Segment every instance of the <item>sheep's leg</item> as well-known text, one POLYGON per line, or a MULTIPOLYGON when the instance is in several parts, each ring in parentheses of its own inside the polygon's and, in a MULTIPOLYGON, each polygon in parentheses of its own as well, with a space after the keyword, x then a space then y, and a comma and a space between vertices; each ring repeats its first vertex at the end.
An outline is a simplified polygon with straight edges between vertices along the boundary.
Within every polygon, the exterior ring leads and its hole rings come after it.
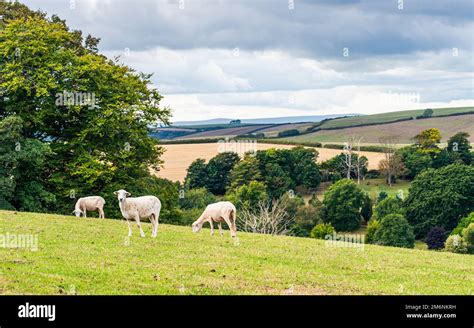
POLYGON ((222 237, 223 233, 222 228, 222 223, 220 222, 218 223, 219 231, 219 232, 222 237))
POLYGON ((231 236, 233 239, 236 235, 236 234, 234 230, 233 225, 230 218, 229 217, 225 217, 224 219, 229 228, 231 236))
POLYGON ((104 219, 105 217, 105 215, 103 209, 99 208, 98 211, 99 209, 99 218, 100 218, 104 219))
POLYGON ((138 226, 140 231, 140 235, 141 237, 145 237, 144 231, 142 229, 139 216, 137 216, 139 215, 135 216, 135 220, 137 225, 138 226))
POLYGON ((212 219, 210 222, 209 220, 211 232, 210 233, 211 236, 214 235, 214 225, 212 219))
POLYGON ((158 224, 156 216, 153 213, 151 217, 152 227, 152 237, 155 238, 157 234, 157 226, 158 224))
POLYGON ((83 214, 84 214, 84 218, 87 218, 87 214, 86 209, 84 209, 83 214))
POLYGON ((128 231, 128 237, 131 237, 132 233, 131 223, 130 220, 126 219, 126 220, 128 224, 129 233, 128 231))

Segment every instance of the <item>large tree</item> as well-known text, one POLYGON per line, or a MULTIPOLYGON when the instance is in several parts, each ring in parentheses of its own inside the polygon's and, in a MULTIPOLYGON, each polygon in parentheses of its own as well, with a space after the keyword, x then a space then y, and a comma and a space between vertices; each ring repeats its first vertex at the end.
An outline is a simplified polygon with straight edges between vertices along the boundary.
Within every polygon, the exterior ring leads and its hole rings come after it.
POLYGON ((157 90, 151 87, 150 75, 139 73, 120 63, 118 58, 111 60, 98 53, 98 39, 91 36, 83 38, 81 31, 70 31, 65 22, 54 16, 48 20, 43 14, 30 12, 26 7, 16 4, 6 4, 2 2, 1 9, 5 12, 3 28, 0 32, 0 119, 15 115, 23 120, 23 137, 48 142, 52 151, 47 161, 49 169, 49 185, 64 197, 73 189, 78 193, 96 192, 115 182, 127 183, 149 175, 148 168, 160 165, 159 155, 163 152, 148 135, 148 127, 158 121, 167 122, 170 115, 169 108, 160 108, 159 103, 162 97, 157 90))
POLYGON ((343 179, 330 186, 328 190, 325 193, 323 203, 325 210, 324 218, 326 222, 330 222, 337 231, 351 231, 356 229, 360 226, 361 218, 361 210, 364 204, 365 195, 358 185, 352 181, 347 179, 343 179))
POLYGON ((408 196, 403 204, 406 209, 406 217, 410 224, 414 226, 414 230, 417 237, 425 237, 429 230, 436 226, 442 227, 449 232, 457 225, 461 218, 474 211, 474 167, 472 166, 457 164, 453 164, 448 166, 437 169, 429 169, 422 172, 417 176, 410 187, 408 196))

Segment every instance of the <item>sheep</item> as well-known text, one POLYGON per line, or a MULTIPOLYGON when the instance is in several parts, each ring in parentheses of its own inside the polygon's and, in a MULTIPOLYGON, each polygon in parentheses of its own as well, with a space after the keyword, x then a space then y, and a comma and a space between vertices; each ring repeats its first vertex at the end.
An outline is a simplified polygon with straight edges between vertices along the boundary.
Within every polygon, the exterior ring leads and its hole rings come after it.
POLYGON ((236 209, 234 205, 230 202, 226 201, 219 202, 208 205, 204 211, 201 215, 192 225, 192 231, 195 233, 199 232, 205 222, 210 222, 211 234, 212 236, 214 233, 214 222, 218 223, 220 235, 223 235, 221 223, 225 221, 229 228, 232 238, 236 237, 236 209))
POLYGON ((155 238, 157 234, 159 216, 161 208, 161 202, 156 196, 145 196, 133 198, 128 198, 132 194, 123 189, 113 192, 118 197, 120 210, 123 216, 127 221, 129 230, 128 237, 131 237, 132 232, 130 220, 134 218, 140 230, 141 237, 146 237, 141 227, 140 218, 150 218, 153 227, 152 232, 152 237, 155 238))
POLYGON ((87 211, 93 211, 98 210, 99 214, 99 218, 104 218, 105 216, 103 209, 105 202, 104 198, 103 198, 99 196, 90 196, 88 197, 79 198, 75 204, 75 208, 73 212, 76 216, 76 217, 80 217, 82 213, 83 217, 87 217, 87 211))

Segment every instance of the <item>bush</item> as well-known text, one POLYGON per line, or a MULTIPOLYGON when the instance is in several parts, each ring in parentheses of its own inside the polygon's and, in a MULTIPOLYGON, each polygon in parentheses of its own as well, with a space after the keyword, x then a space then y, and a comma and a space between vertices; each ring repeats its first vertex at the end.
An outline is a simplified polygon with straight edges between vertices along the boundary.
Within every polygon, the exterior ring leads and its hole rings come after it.
POLYGON ((342 179, 330 186, 324 195, 323 204, 325 208, 324 215, 324 221, 332 224, 337 231, 352 231, 356 229, 360 226, 361 216, 361 208, 363 204, 365 194, 357 184, 350 180, 342 179))
POLYGON ((369 195, 365 193, 363 205, 361 211, 361 215, 367 223, 369 221, 372 216, 373 213, 372 208, 372 201, 369 195))
POLYGON ((381 191, 378 196, 377 201, 377 203, 383 200, 388 197, 388 195, 385 191, 381 191))
POLYGON ((471 223, 468 227, 463 230, 463 239, 467 246, 468 250, 469 253, 472 254, 474 253, 474 223, 471 223))
POLYGON ((392 214, 399 214, 403 215, 404 213, 401 200, 395 197, 388 197, 377 203, 374 209, 374 215, 377 219, 381 220, 386 216, 392 214))
POLYGON ((446 239, 447 232, 446 231, 443 227, 434 227, 428 232, 427 236, 426 241, 428 248, 428 249, 432 249, 437 250, 444 248, 444 243, 446 239))
POLYGON ((474 212, 471 212, 468 216, 463 218, 456 227, 455 230, 454 228, 450 234, 451 235, 461 235, 463 230, 468 227, 471 223, 474 223, 474 212))
POLYGON ((333 226, 329 223, 321 223, 323 224, 318 224, 311 230, 310 237, 312 238, 321 239, 325 239, 326 235, 331 235, 336 232, 336 231, 333 226))
POLYGON ((180 194, 179 203, 181 209, 197 209, 204 210, 206 206, 217 201, 217 198, 210 192, 204 188, 198 188, 194 189, 186 190, 180 194))
POLYGON ((373 219, 368 222, 366 234, 365 239, 366 243, 371 244, 372 244, 374 240, 374 236, 376 232, 380 227, 380 221, 376 219, 373 219))
POLYGON ((460 235, 452 235, 447 238, 447 239, 445 243, 445 251, 449 252, 462 254, 466 254, 468 251, 467 247, 463 239, 460 235))
POLYGON ((414 248, 415 239, 413 229, 408 222, 402 215, 398 214, 391 214, 384 217, 384 218, 380 223, 380 227, 376 231, 373 238, 374 243, 379 245, 409 248, 414 248))
POLYGON ((323 209, 321 203, 317 204, 313 202, 308 205, 304 206, 298 206, 295 217, 295 226, 293 230, 294 235, 302 237, 309 237, 313 227, 318 224, 322 222, 323 209))

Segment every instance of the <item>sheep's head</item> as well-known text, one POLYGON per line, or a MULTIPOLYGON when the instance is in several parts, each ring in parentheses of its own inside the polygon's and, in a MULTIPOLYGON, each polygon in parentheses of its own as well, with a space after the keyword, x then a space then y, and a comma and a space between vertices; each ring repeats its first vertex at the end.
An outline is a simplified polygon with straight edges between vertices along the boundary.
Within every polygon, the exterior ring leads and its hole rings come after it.
POLYGON ((83 212, 81 210, 77 209, 76 209, 71 213, 75 214, 76 217, 80 217, 83 212))
POLYGON ((197 221, 195 221, 192 225, 192 231, 195 233, 199 232, 202 228, 202 223, 200 223, 197 221))
POLYGON ((119 202, 123 202, 127 197, 131 196, 131 193, 130 193, 125 190, 121 189, 122 190, 115 191, 114 193, 117 197, 119 201, 119 202))

